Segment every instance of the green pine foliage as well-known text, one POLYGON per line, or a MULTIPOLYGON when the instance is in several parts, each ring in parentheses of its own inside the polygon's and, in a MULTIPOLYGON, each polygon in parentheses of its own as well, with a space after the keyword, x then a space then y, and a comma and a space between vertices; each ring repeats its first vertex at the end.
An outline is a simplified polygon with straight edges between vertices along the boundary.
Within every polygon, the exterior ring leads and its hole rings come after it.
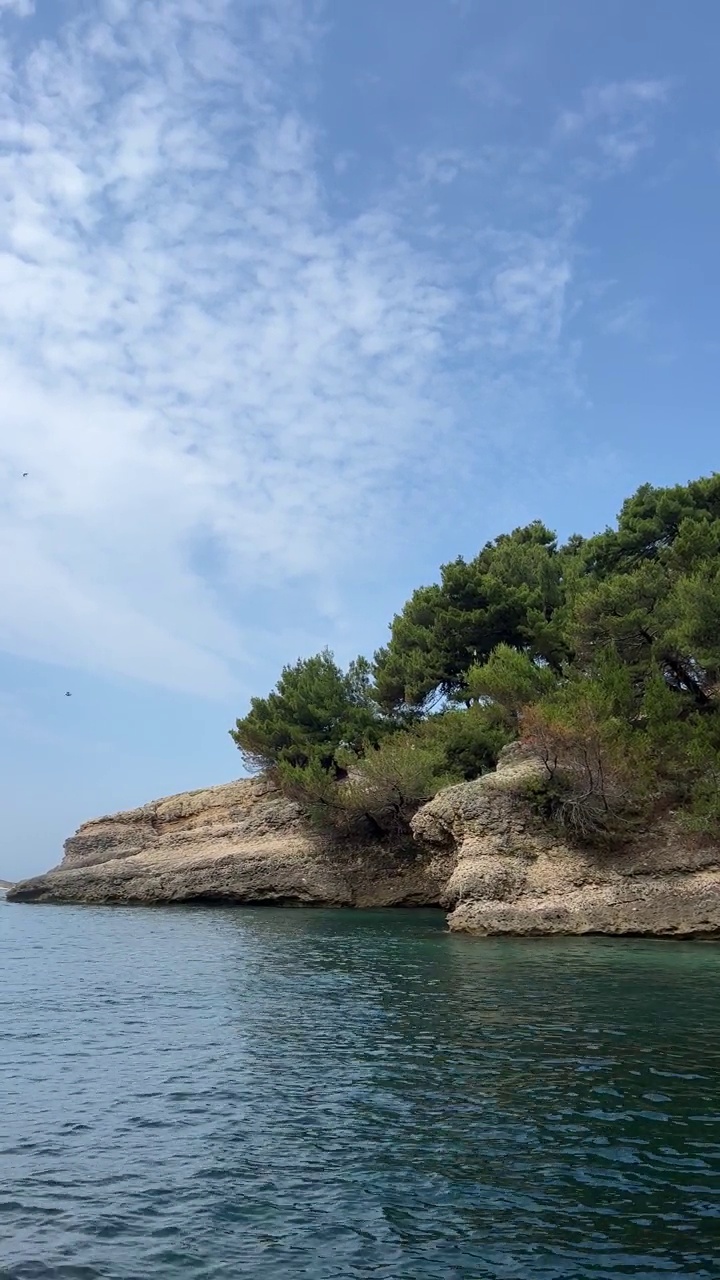
POLYGON ((391 624, 389 639, 370 663, 360 658, 344 672, 328 651, 285 668, 274 691, 257 699, 231 732, 249 768, 275 771, 285 789, 336 829, 369 830, 386 837, 405 829, 416 807, 444 782, 473 778, 494 767, 501 748, 520 736, 545 764, 546 780, 536 799, 547 817, 584 838, 618 838, 654 813, 671 807, 693 831, 720 837, 720 474, 669 488, 641 487, 623 506, 616 525, 589 539, 573 536, 564 546, 539 520, 486 544, 472 560, 457 559, 441 568, 439 582, 417 589, 391 624))
POLYGON ((282 765, 303 769, 313 766, 333 776, 343 773, 338 757, 347 749, 361 754, 367 745, 377 745, 388 728, 373 697, 370 664, 360 657, 343 673, 330 652, 326 651, 284 668, 274 690, 265 698, 253 697, 249 713, 237 721, 231 735, 241 752, 245 764, 251 771, 272 770, 282 765))
POLYGON ((470 666, 486 661, 500 643, 523 651, 559 670, 568 655, 562 622, 564 556, 558 549, 555 535, 538 521, 487 544, 475 558, 467 562, 461 558, 441 568, 441 583, 418 589, 393 621, 388 645, 376 652, 374 666, 378 702, 388 714, 395 714, 405 706, 428 712, 444 700, 460 696, 470 666))
POLYGON ((501 710, 510 729, 518 729, 523 709, 552 692, 559 682, 559 675, 548 665, 533 659, 526 652, 502 643, 493 650, 485 663, 472 665, 467 673, 465 691, 469 700, 483 704, 491 703, 501 710))

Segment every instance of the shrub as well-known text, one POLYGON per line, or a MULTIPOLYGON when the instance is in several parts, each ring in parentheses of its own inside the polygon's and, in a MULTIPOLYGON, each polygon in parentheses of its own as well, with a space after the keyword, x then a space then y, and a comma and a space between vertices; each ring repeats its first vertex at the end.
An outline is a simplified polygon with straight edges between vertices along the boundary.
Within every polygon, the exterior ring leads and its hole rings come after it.
POLYGON ((334 781, 316 763, 306 768, 284 764, 280 766, 280 779, 285 791, 299 802, 319 825, 347 836, 366 834, 379 838, 398 837, 407 834, 413 814, 442 787, 458 780, 457 776, 447 772, 443 750, 423 742, 412 732, 400 732, 386 739, 378 748, 370 750, 361 757, 347 755, 342 758, 348 774, 344 780, 334 781))
POLYGON ((602 717, 587 690, 574 690, 572 697, 527 708, 522 716, 522 741, 533 750, 544 766, 545 778, 534 789, 534 797, 540 814, 581 840, 620 838, 628 833, 643 810, 648 798, 647 766, 642 740, 636 739, 620 720, 602 717))
POLYGON ((720 825, 720 733, 717 726, 711 717, 697 717, 688 724, 688 739, 685 756, 689 763, 691 778, 684 817, 685 825, 692 831, 717 838, 720 825))
POLYGON ((430 716, 417 727, 416 734, 420 741, 442 751, 446 770, 460 779, 471 780, 495 768, 500 751, 515 736, 500 708, 494 705, 481 706, 477 705, 465 710, 453 709, 430 716))

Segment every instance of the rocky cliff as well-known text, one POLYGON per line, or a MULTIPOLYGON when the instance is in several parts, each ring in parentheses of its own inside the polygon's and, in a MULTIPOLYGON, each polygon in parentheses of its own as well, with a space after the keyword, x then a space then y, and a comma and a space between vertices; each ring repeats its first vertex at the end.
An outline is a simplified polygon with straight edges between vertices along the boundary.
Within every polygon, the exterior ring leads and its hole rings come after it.
POLYGON ((413 824, 415 839, 427 848, 455 850, 455 867, 445 887, 443 903, 449 910, 449 926, 453 930, 481 935, 613 934, 692 937, 720 935, 720 846, 693 844, 668 820, 616 851, 578 847, 563 841, 533 813, 528 784, 544 772, 539 762, 516 746, 506 749, 495 774, 443 790, 417 814, 413 824))
POLYGON ((260 779, 249 779, 162 799, 140 808, 87 822, 66 843, 63 861, 55 871, 15 885, 7 897, 15 902, 66 902, 144 904, 209 901, 235 903, 292 902, 364 907, 438 904, 452 868, 453 854, 447 851, 410 850, 399 854, 384 850, 332 845, 309 828, 297 806, 283 797, 273 785, 260 779))
POLYGON ((324 840, 307 826, 298 807, 262 780, 246 780, 157 801, 139 809, 88 822, 66 844, 62 866, 44 876, 15 885, 7 895, 12 901, 146 904, 195 901, 250 902, 294 902, 361 907, 439 905, 448 909, 450 929, 480 935, 503 934, 543 935, 596 933, 693 937, 720 936, 720 846, 691 844, 668 821, 616 852, 578 847, 561 841, 534 815, 527 788, 541 766, 517 748, 506 749, 495 774, 441 791, 413 820, 415 848, 401 852, 375 846, 349 848, 324 840))

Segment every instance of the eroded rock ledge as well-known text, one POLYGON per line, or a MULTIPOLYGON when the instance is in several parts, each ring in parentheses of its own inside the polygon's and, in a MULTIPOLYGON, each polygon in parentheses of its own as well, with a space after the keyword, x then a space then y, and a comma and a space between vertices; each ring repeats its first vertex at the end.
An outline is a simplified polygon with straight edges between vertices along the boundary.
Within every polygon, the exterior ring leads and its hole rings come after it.
POLYGON ((304 821, 298 806, 284 798, 273 785, 260 779, 247 779, 155 801, 141 808, 86 822, 66 843, 62 865, 45 875, 15 885, 7 897, 14 902, 53 902, 141 904, 217 901, 232 903, 294 902, 342 906, 439 905, 454 860, 451 853, 418 850, 400 856, 384 850, 338 847, 320 838, 304 821))
POLYGON ((417 814, 413 824, 415 839, 429 848, 454 848, 457 862, 445 888, 444 900, 452 930, 480 935, 604 934, 691 937, 720 935, 720 847, 692 845, 670 821, 653 829, 620 851, 580 848, 563 842, 535 816, 528 798, 528 783, 542 773, 542 765, 516 745, 505 750, 495 774, 443 790, 417 814))
POLYGON ((299 809, 264 780, 246 780, 159 800, 138 809, 85 823, 66 843, 62 865, 44 876, 15 885, 7 895, 12 901, 150 904, 197 901, 251 903, 294 902, 363 907, 440 905, 448 909, 450 929, 480 935, 618 934, 687 937, 720 937, 720 847, 690 845, 669 822, 649 832, 619 853, 582 849, 561 842, 533 814, 526 787, 540 766, 518 747, 506 749, 495 774, 441 791, 414 819, 415 849, 404 853, 376 847, 339 847, 308 828, 299 809))

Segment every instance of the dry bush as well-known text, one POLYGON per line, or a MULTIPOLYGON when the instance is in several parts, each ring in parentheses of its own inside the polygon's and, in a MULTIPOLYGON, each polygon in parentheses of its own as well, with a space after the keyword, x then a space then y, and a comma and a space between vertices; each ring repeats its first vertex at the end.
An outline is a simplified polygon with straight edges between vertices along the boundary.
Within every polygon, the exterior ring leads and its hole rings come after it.
POLYGON ((335 781, 317 765, 303 769, 281 765, 280 780, 285 794, 298 801, 317 824, 346 836, 367 835, 380 839, 407 835, 411 818, 420 806, 432 797, 441 787, 457 780, 456 776, 448 775, 443 751, 437 746, 424 743, 411 733, 398 733, 361 757, 347 757, 348 775, 343 781, 335 781))
POLYGON ((542 705, 527 708, 523 713, 521 739, 543 764, 545 775, 534 791, 540 813, 581 840, 617 839, 629 833, 642 810, 647 791, 645 769, 641 750, 620 722, 602 719, 591 703, 580 700, 571 708, 542 705))

